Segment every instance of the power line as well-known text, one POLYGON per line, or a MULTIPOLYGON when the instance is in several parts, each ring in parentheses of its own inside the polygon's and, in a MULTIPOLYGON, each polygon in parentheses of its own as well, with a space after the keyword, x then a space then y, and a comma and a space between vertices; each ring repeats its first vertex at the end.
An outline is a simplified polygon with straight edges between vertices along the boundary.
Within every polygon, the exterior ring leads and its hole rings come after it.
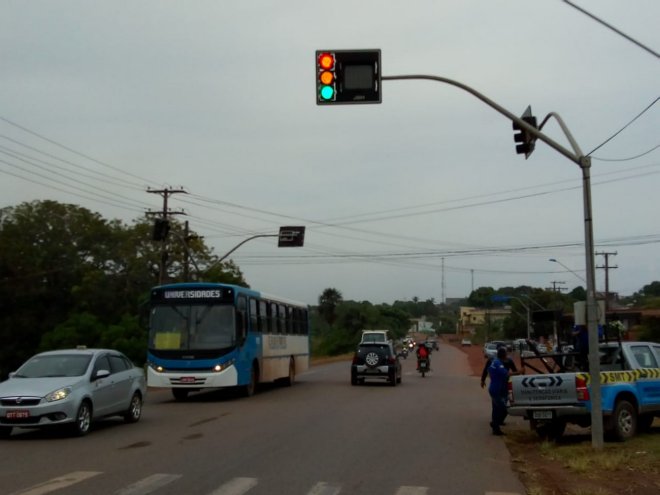
POLYGON ((660 54, 659 54, 635 39, 616 28, 592 14, 586 10, 576 5, 568 0, 563 0, 564 2, 588 16, 593 19, 612 30, 653 55, 657 58, 660 58, 660 54))
POLYGON ((594 152, 603 146, 610 141, 624 130, 636 120, 653 106, 660 98, 658 97, 630 121, 626 124, 619 130, 587 154, 587 156, 591 155, 594 152))
POLYGON ((1 120, 15 127, 63 149, 91 161, 119 172, 148 183, 153 182, 138 176, 114 166, 96 159, 90 156, 80 152, 63 144, 48 138, 8 119, 4 117, 0 116, 0 120, 1 120))
POLYGON ((640 154, 631 157, 625 158, 616 159, 610 158, 604 158, 596 157, 592 156, 591 158, 597 160, 611 162, 619 162, 630 161, 644 156, 651 153, 652 152, 659 148, 660 148, 660 143, 649 150, 640 154))

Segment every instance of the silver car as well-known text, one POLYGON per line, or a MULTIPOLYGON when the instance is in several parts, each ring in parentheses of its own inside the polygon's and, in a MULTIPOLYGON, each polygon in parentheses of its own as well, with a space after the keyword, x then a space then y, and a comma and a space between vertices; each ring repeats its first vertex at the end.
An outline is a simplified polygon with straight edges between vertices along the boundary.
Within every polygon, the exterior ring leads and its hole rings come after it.
POLYGON ((37 428, 58 425, 65 425, 73 435, 80 436, 87 434, 93 419, 116 415, 123 416, 127 423, 137 422, 140 418, 147 387, 143 370, 134 366, 128 358, 118 351, 106 349, 73 349, 44 352, 36 355, 27 361, 5 381, 0 384, 0 438, 8 438, 14 428, 37 428))

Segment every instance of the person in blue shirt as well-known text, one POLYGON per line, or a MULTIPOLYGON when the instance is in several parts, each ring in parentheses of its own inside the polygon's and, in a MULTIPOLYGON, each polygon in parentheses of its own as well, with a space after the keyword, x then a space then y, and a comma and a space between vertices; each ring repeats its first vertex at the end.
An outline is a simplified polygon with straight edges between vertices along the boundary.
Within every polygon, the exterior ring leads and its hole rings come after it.
POLYGON ((507 353, 506 348, 500 347, 497 351, 497 356, 492 361, 488 369, 488 373, 490 378, 489 391, 492 403, 492 413, 490 426, 494 435, 503 435, 501 427, 507 415, 508 382, 511 371, 506 367, 504 363, 507 359, 507 353))

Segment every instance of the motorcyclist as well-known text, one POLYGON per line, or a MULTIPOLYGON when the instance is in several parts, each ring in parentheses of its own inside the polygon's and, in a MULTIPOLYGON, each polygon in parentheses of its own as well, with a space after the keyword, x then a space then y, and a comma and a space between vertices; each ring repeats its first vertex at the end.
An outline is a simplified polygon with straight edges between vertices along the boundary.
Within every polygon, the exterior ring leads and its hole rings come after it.
POLYGON ((416 352, 417 356, 417 371, 420 367, 420 361, 425 359, 427 362, 427 369, 431 370, 430 369, 430 352, 426 344, 419 344, 416 352))

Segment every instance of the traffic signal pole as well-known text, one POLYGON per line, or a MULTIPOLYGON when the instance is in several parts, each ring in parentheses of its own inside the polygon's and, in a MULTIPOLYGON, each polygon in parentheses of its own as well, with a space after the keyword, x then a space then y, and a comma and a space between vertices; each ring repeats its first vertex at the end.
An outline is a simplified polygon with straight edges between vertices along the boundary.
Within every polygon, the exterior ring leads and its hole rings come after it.
POLYGON ((443 77, 428 75, 398 75, 394 76, 381 76, 381 80, 430 80, 447 84, 460 88, 476 97, 501 114, 508 118, 526 132, 545 143, 578 165, 582 171, 584 223, 587 296, 587 322, 589 342, 589 368, 591 383, 591 414, 592 448, 602 449, 604 445, 604 439, 601 392, 600 363, 598 345, 598 309, 596 304, 595 281, 595 271, 590 169, 591 165, 591 158, 584 155, 577 143, 559 115, 553 112, 546 117, 538 129, 474 89, 462 83, 443 77), (551 116, 557 120, 573 150, 572 152, 540 131, 551 116))

